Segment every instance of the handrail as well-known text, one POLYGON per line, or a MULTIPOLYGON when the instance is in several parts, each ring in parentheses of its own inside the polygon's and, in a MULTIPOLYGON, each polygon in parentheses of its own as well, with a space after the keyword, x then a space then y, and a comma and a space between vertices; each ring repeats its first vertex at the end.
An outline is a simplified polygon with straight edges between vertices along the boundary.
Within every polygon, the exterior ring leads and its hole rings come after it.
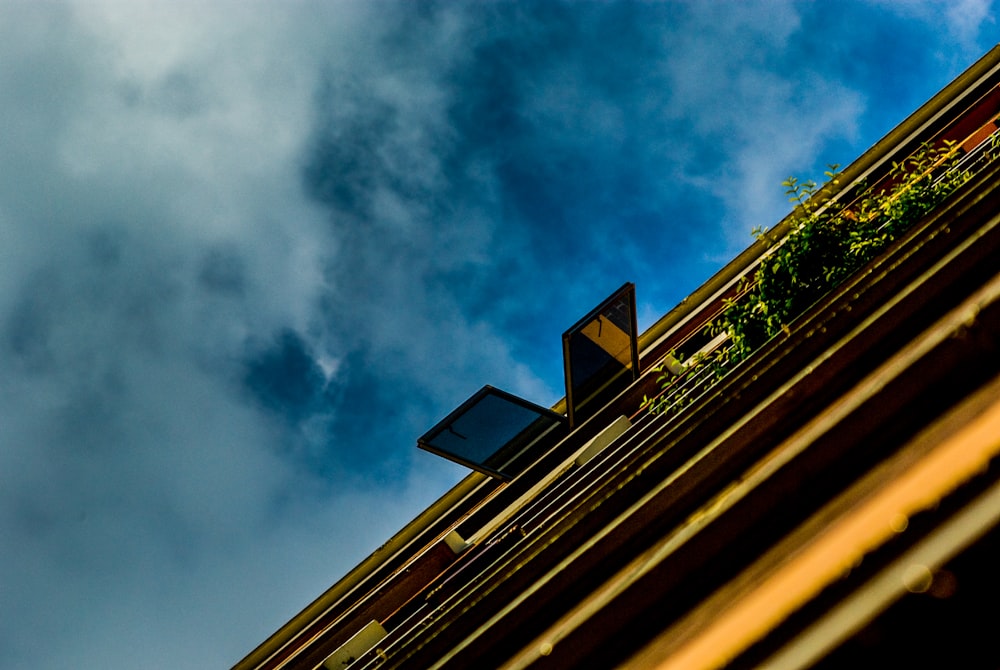
MULTIPOLYGON (((716 343, 715 347, 698 352, 685 367, 684 371, 662 385, 661 391, 652 397, 645 399, 637 415, 647 411, 660 414, 675 415, 691 404, 703 393, 709 390, 739 363, 726 355, 733 347, 731 340, 726 339, 716 343)), ((1000 151, 991 151, 1000 147, 1000 129, 997 129, 964 155, 949 169, 934 177, 935 183, 960 172, 965 174, 967 181, 982 171, 1000 156, 1000 151)), ((752 279, 732 300, 733 305, 745 300, 756 282, 752 279)), ((948 154, 937 161, 927 172, 928 175, 959 150, 960 144, 956 144, 948 154)), ((653 364, 659 366, 665 377, 670 374, 664 361, 670 352, 653 364)), ((866 189, 864 193, 870 193, 882 185, 878 184, 866 189)))

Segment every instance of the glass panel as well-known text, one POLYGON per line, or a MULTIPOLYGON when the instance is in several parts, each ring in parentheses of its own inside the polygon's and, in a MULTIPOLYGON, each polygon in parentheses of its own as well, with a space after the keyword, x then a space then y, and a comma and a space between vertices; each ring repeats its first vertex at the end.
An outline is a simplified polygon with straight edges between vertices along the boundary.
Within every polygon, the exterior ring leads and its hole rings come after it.
POLYGON ((589 417, 638 377, 638 349, 637 345, 634 284, 627 283, 563 334, 564 367, 566 380, 567 408, 570 426, 574 427, 589 417))
POLYGON ((495 477, 510 479, 520 472, 512 463, 541 439, 563 424, 565 420, 561 415, 490 386, 486 386, 455 410, 418 440, 419 447, 495 477))

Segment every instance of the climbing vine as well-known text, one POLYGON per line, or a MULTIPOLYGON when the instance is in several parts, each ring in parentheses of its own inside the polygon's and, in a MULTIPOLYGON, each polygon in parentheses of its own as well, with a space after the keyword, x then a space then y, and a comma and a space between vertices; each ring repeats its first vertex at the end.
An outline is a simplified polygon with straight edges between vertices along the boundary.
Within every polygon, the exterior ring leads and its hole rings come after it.
MULTIPOLYGON (((705 374, 707 365, 717 379, 780 332, 786 332, 794 319, 873 258, 971 177, 967 172, 956 168, 961 154, 952 142, 936 146, 924 145, 905 160, 893 164, 886 179, 851 202, 844 202, 837 192, 839 173, 835 164, 825 173, 831 188, 821 188, 813 181, 801 182, 792 176, 782 183, 793 207, 788 234, 778 238, 761 228, 751 233, 768 246, 754 275, 743 279, 733 298, 727 301, 721 314, 707 326, 710 336, 726 335, 729 343, 712 354, 688 361, 681 376, 705 374)), ((666 392, 677 383, 677 362, 673 359, 674 373, 663 364, 658 381, 662 391, 656 398, 644 398, 643 406, 655 413, 680 409, 687 401, 680 397, 673 398, 666 392)))

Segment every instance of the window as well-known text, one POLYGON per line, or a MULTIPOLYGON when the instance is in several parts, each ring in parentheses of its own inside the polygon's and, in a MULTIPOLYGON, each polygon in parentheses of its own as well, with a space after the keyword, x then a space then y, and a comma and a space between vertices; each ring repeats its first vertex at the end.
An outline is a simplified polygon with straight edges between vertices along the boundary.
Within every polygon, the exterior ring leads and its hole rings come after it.
POLYGON ((587 315, 563 334, 563 348, 567 411, 570 427, 575 427, 590 417, 637 378, 639 360, 638 353, 634 283, 626 283, 587 315))
POLYGON ((545 438, 545 443, 562 434, 566 417, 508 393, 487 385, 463 403, 418 440, 419 447, 497 478, 509 481, 523 469, 516 461, 545 438))

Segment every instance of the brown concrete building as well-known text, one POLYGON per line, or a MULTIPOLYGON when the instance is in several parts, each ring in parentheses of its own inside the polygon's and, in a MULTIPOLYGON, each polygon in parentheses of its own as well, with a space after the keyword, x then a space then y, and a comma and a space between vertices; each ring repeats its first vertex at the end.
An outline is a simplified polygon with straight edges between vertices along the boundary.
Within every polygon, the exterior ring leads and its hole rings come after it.
POLYGON ((964 667, 1000 667, 995 608, 1000 589, 1000 167, 996 137, 1000 110, 1000 47, 995 48, 843 171, 837 183, 815 194, 814 203, 837 201, 849 217, 859 194, 894 179, 892 167, 920 148, 954 142, 953 158, 943 169, 965 181, 874 257, 740 361, 718 368, 676 363, 725 352, 732 338, 705 330, 731 300, 740 301, 797 223, 792 214, 638 338, 634 326, 634 295, 628 285, 565 334, 568 399, 549 412, 487 388, 421 438, 423 446, 478 468, 235 666, 236 670, 344 668, 477 668, 964 667), (639 409, 644 397, 661 395, 670 409, 656 414, 639 409), (512 437, 494 429, 513 420, 512 437))

